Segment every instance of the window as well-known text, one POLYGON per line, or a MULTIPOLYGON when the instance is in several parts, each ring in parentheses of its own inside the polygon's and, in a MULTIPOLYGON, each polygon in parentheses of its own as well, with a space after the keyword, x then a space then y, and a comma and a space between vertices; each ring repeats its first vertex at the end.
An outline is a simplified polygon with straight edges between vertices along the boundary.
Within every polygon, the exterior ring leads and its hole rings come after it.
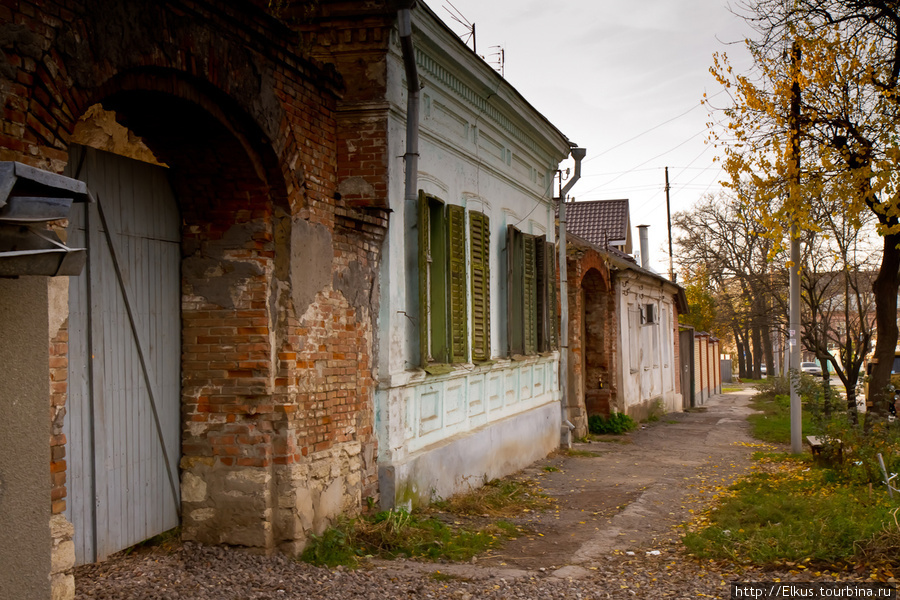
POLYGON ((457 363, 467 361, 468 343, 466 294, 465 211, 461 206, 447 205, 439 199, 420 191, 418 213, 419 245, 420 343, 422 365, 429 363, 457 363))
POLYGON ((431 363, 462 363, 467 361, 470 338, 467 293, 471 291, 471 345, 473 361, 485 361, 491 359, 490 294, 490 220, 486 214, 470 212, 468 230, 470 274, 467 278, 466 233, 466 212, 464 207, 446 204, 438 198, 420 191, 418 213, 419 241, 419 285, 421 322, 420 333, 421 365, 425 366, 431 363))
POLYGON ((544 236, 537 237, 522 232, 510 224, 507 228, 507 330, 509 355, 530 354, 552 350, 557 344, 558 326, 556 322, 556 277, 554 245, 547 242, 544 236))
POLYGON ((658 323, 657 306, 653 303, 641 304, 641 324, 645 325, 658 323))

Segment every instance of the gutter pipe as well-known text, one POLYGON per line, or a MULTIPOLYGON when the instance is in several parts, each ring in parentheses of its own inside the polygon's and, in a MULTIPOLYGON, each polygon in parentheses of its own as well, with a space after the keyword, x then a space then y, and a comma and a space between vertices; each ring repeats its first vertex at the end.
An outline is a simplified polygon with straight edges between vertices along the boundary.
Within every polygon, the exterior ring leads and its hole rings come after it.
POLYGON ((406 122, 406 151, 404 155, 405 169, 405 187, 404 196, 406 201, 414 206, 418 199, 417 188, 419 121, 419 94, 420 86, 415 59, 411 25, 411 10, 417 3, 413 0, 405 3, 405 7, 398 9, 398 25, 403 59, 406 75, 408 96, 406 122))
POLYGON ((566 247, 566 198, 568 193, 581 176, 581 163, 587 152, 585 148, 575 147, 570 150, 575 161, 574 174, 571 180, 560 190, 559 203, 559 255, 560 289, 560 317, 561 321, 560 336, 560 372, 561 438, 561 446, 571 449, 573 424, 568 420, 568 327, 569 323, 568 306, 566 247))

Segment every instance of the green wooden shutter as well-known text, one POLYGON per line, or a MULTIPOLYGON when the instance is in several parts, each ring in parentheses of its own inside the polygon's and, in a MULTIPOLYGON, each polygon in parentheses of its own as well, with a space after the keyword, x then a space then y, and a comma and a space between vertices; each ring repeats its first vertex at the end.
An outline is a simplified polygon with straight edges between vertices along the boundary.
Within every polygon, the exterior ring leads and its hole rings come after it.
POLYGON ((427 198, 424 192, 420 190, 418 197, 418 230, 419 252, 418 260, 419 264, 418 276, 419 290, 419 317, 418 321, 420 342, 420 366, 425 366, 429 360, 430 354, 429 328, 428 326, 430 309, 429 300, 430 296, 429 275, 429 269, 431 253, 430 244, 430 222, 427 198))
POLYGON ((524 354, 523 319, 523 301, 524 297, 523 286, 523 234, 512 225, 508 225, 506 249, 507 255, 507 343, 508 355, 524 354))
POLYGON ((449 308, 449 320, 450 354, 449 361, 453 363, 466 362, 468 346, 467 309, 467 291, 465 233, 465 210, 462 206, 448 205, 448 213, 447 224, 448 228, 449 308))
POLYGON ((535 237, 535 261, 536 283, 536 329, 537 335, 536 346, 537 352, 546 352, 549 348, 549 318, 548 309, 549 299, 546 248, 545 236, 535 237))
POLYGON ((491 358, 490 339, 490 234, 489 217, 481 213, 470 213, 470 246, 472 312, 472 361, 485 361, 491 358))
POLYGON ((537 332, 537 281, 535 253, 535 239, 533 235, 523 234, 523 286, 524 346, 524 354, 532 354, 536 352, 537 332))
POLYGON ((557 265, 556 248, 554 243, 546 242, 546 251, 548 271, 549 309, 549 325, 548 329, 549 337, 549 345, 548 350, 552 351, 558 347, 559 343, 559 322, 557 292, 558 288, 556 263, 557 265))

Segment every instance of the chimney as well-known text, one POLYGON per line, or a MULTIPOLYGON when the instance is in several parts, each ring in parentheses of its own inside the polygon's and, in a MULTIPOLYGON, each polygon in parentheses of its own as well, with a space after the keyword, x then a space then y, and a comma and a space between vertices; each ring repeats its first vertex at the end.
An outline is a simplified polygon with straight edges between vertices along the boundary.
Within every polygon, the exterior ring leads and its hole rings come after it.
POLYGON ((639 231, 641 267, 650 270, 649 244, 648 231, 649 225, 640 225, 637 227, 639 231))

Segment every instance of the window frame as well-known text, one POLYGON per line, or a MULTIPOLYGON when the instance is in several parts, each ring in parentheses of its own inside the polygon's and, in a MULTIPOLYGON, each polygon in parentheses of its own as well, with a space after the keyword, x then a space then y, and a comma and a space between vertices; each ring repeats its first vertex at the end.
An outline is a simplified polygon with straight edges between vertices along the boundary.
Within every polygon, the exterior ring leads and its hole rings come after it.
POLYGON ((453 364, 467 361, 468 341, 465 208, 449 204, 437 197, 420 190, 418 201, 419 257, 419 303, 420 360, 423 367, 434 364, 453 364))

